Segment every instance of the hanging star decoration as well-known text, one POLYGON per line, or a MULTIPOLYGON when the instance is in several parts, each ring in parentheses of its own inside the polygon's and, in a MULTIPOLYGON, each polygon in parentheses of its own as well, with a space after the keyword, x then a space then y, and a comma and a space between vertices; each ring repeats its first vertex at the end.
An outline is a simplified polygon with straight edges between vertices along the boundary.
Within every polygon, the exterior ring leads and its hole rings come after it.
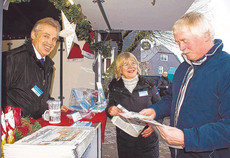
POLYGON ((71 25, 70 23, 63 12, 62 10, 61 12, 62 20, 63 24, 63 28, 64 28, 60 33, 59 35, 65 39, 65 43, 67 54, 69 55, 72 45, 73 42, 77 44, 78 44, 78 39, 75 31, 76 25, 77 24, 72 23, 71 25))

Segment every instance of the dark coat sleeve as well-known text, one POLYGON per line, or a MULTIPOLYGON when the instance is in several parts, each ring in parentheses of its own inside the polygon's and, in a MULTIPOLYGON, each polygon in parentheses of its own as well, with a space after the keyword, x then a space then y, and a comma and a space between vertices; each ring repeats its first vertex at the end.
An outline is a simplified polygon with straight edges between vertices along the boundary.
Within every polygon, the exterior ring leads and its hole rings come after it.
POLYGON ((114 99, 114 93, 112 91, 113 82, 115 82, 114 78, 110 83, 109 86, 109 90, 108 97, 109 99, 108 104, 105 110, 106 115, 110 118, 112 118, 112 117, 109 113, 108 111, 111 106, 116 106, 117 105, 114 99))

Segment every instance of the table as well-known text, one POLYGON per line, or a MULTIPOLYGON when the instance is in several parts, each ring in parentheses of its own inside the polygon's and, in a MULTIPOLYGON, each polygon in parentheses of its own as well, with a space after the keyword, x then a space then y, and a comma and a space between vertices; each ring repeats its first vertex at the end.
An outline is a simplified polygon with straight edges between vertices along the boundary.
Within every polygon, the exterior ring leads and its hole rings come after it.
MULTIPOLYGON (((102 139, 102 142, 104 142, 104 136, 106 124, 107 117, 105 113, 105 111, 103 111, 99 113, 92 113, 86 117, 81 119, 80 121, 88 121, 94 123, 99 123, 100 121, 101 125, 102 139)), ((55 124, 50 124, 49 121, 46 121, 42 118, 40 118, 36 120, 31 120, 31 122, 33 122, 38 121, 41 126, 43 127, 48 125, 59 126, 69 126, 73 124, 74 123, 73 119, 67 117, 68 113, 69 114, 73 112, 69 110, 66 112, 61 112, 61 123, 55 124)))
MULTIPOLYGON (((99 113, 92 113, 81 119, 80 121, 87 121, 92 122, 92 127, 94 127, 96 132, 94 137, 92 141, 84 153, 82 157, 83 158, 101 158, 102 154, 102 142, 104 142, 105 129, 107 118, 105 111, 103 111, 99 113)), ((69 126, 73 124, 74 123, 73 119, 68 117, 67 115, 73 112, 73 111, 68 110, 67 112, 61 112, 61 122, 57 124, 50 124, 49 121, 46 121, 42 118, 40 118, 36 120, 31 117, 29 119, 32 125, 33 124, 37 121, 42 127, 44 127, 49 125, 54 126, 69 126)))
POLYGON ((93 122, 92 127, 94 127, 96 132, 94 137, 91 143, 88 147, 86 151, 84 153, 82 157, 83 158, 101 158, 102 156, 102 140, 101 142, 102 138, 101 140, 102 137, 101 132, 102 134, 101 129, 101 123, 94 123, 93 122))

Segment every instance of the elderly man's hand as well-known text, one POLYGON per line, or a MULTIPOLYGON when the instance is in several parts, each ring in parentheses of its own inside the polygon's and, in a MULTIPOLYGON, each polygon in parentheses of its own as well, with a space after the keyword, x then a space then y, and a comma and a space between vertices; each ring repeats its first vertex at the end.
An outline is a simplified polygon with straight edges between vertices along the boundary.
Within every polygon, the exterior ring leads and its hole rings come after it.
POLYGON ((184 146, 184 135, 183 131, 175 127, 167 126, 156 126, 156 127, 158 130, 160 135, 165 141, 171 145, 177 145, 184 146))

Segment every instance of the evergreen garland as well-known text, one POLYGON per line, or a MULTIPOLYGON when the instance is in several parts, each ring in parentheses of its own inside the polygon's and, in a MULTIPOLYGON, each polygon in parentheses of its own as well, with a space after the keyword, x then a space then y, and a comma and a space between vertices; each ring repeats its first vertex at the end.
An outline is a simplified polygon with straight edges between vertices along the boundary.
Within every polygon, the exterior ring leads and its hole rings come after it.
POLYGON ((90 34, 90 33, 92 29, 90 22, 85 18, 87 17, 83 15, 82 10, 80 4, 74 5, 76 4, 72 5, 68 0, 49 0, 55 7, 57 9, 63 12, 70 23, 74 23, 78 25, 76 25, 76 31, 75 29, 78 39, 83 40, 84 40, 89 43, 92 44, 93 39, 92 38, 90 34))
POLYGON ((30 2, 30 0, 7 0, 10 2, 20 3, 23 2, 30 2))
POLYGON ((37 122, 39 121, 35 121, 34 123, 31 122, 29 117, 25 117, 27 118, 21 118, 21 125, 18 127, 16 127, 15 132, 15 139, 16 141, 24 137, 33 133, 41 128, 41 125, 37 122))

